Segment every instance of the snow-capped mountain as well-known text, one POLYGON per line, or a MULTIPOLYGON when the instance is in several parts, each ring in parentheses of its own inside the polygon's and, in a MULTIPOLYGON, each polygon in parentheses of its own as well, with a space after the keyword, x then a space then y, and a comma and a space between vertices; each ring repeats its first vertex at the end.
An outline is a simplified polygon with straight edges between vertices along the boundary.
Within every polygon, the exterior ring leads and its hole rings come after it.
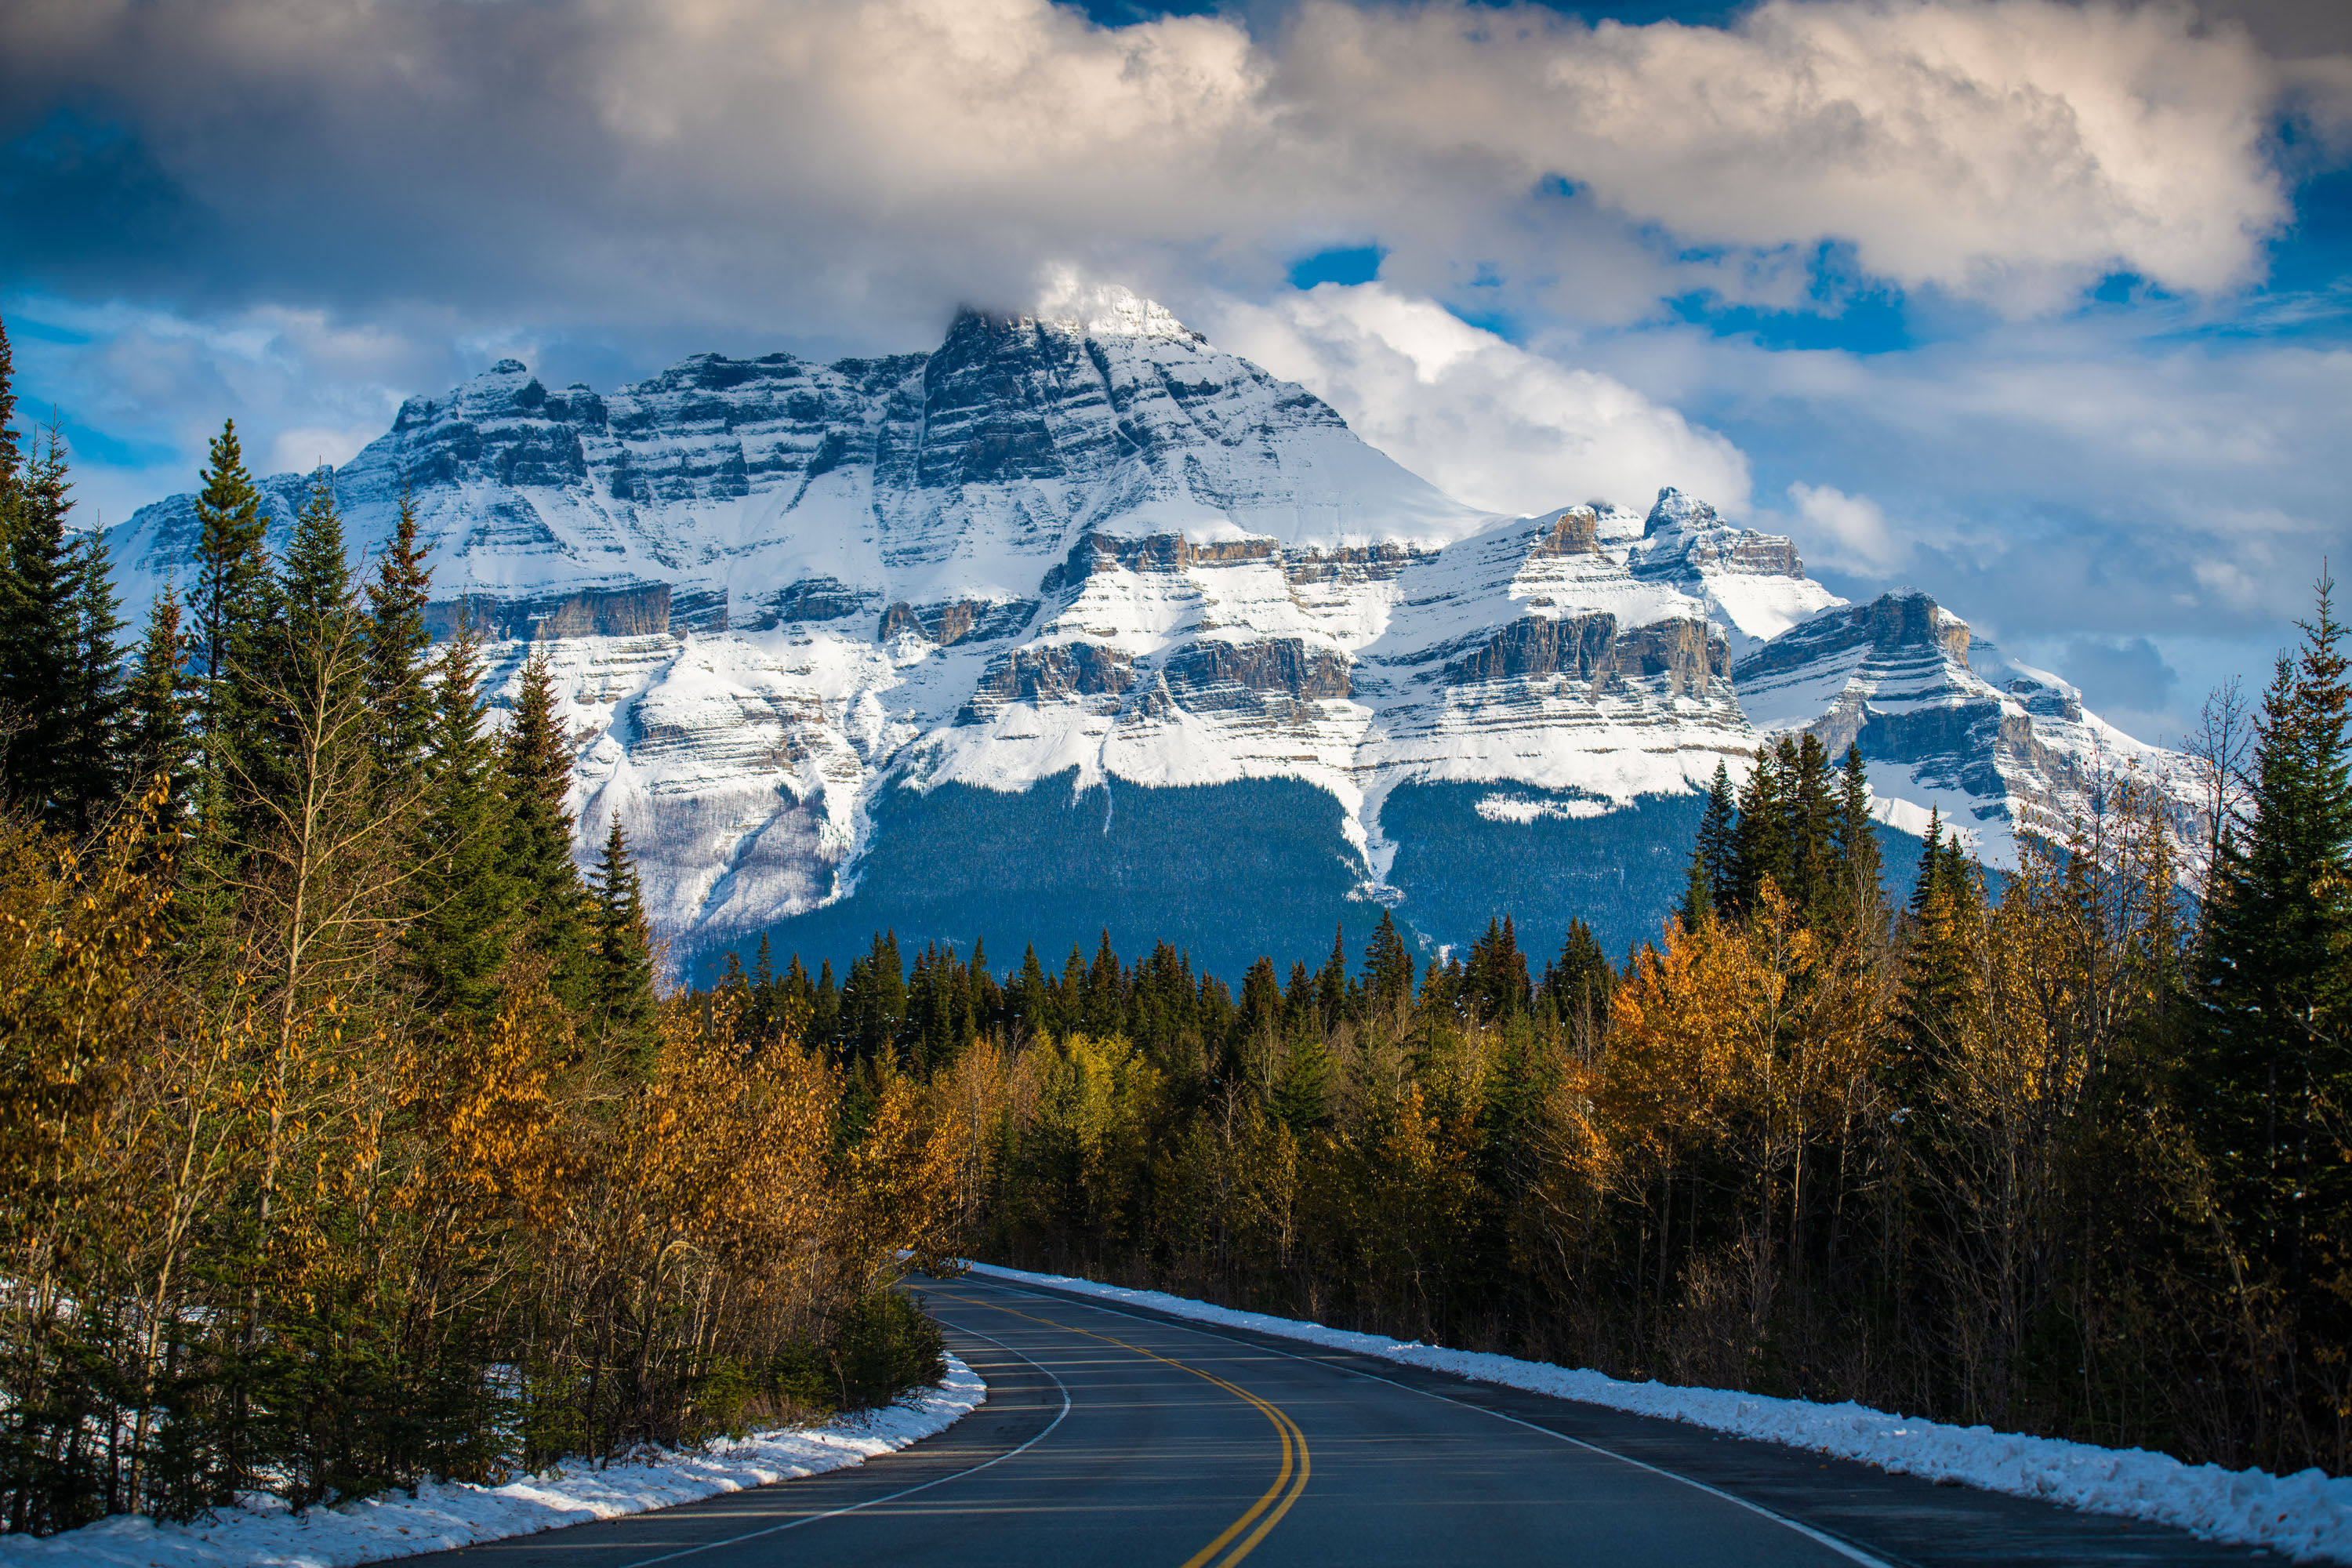
MULTIPOLYGON (((1119 297, 1082 319, 964 313, 934 353, 833 363, 698 356, 614 394, 550 389, 509 360, 437 400, 416 398, 335 480, 355 552, 380 547, 408 487, 431 551, 438 622, 486 627, 508 680, 533 640, 548 645, 582 738, 577 800, 584 847, 617 811, 639 845, 658 923, 685 950, 774 927, 779 949, 838 954, 876 931, 1059 949, 1106 926, 1122 944, 1168 935, 1217 969, 1325 951, 1333 922, 1360 926, 1384 902, 1432 942, 1458 942, 1506 910, 1541 945, 1580 914, 1619 943, 1651 930, 1677 889, 1699 782, 1754 750, 1759 728, 1837 727, 1850 709, 1893 821, 1917 801, 1986 821, 2063 794, 2057 766, 2041 795, 1999 760, 2108 742, 2063 683, 2026 672, 1953 686, 1948 705, 1993 702, 2001 721, 1928 760, 1895 717, 1901 645, 1838 630, 1857 615, 1807 577, 1791 542, 1731 526, 1704 502, 1667 489, 1646 512, 1587 506, 1511 519, 1464 508, 1360 440, 1320 399, 1211 345, 1154 304, 1119 297)), ((195 521, 184 495, 142 510, 110 540, 133 603, 187 565, 195 521)), ((280 475, 264 486, 282 530, 307 481, 280 475)))
POLYGON ((2018 832, 2062 842, 2105 784, 2134 771, 2186 813, 2197 795, 2177 754, 2143 743, 2084 710, 2079 690, 2053 674, 2014 661, 1924 593, 1897 589, 1864 605, 1837 605, 1746 654, 1733 668, 1744 708, 1753 723, 1768 733, 1811 731, 1837 754, 1859 745, 1885 821, 1909 833, 1923 833, 1931 808, 1966 833, 1989 864, 2014 866, 2018 832))

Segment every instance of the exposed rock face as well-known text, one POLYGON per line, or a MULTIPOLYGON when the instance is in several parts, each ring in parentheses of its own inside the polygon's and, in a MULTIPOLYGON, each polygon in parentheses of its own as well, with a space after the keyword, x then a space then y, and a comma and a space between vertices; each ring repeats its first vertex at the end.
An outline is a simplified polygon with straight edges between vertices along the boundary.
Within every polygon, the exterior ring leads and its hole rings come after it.
POLYGON ((2178 757, 2134 740, 2084 712, 2077 691, 2055 677, 2015 664, 1925 594, 1905 589, 1864 605, 1835 607, 1742 657, 1733 671, 1750 715, 1766 731, 1811 731, 1836 754, 1856 746, 1868 764, 1883 817, 1913 832, 1923 830, 1929 807, 1968 833, 1994 863, 2014 863, 2014 835, 2022 828, 2062 840, 2075 817, 2087 814, 2102 782, 2135 769, 2186 814, 2196 796, 2178 757))
POLYGON ((1712 613, 1726 625, 1738 653, 1837 602, 1824 588, 1808 579, 1792 541, 1727 524, 1709 504, 1670 488, 1662 491, 1644 520, 1642 542, 1629 553, 1629 570, 1646 580, 1674 583, 1708 604, 1712 613))
MULTIPOLYGON (((1358 440, 1319 399, 1212 347, 1156 306, 1127 299, 1080 320, 966 313, 933 353, 814 363, 699 355, 614 392, 548 388, 509 360, 439 398, 409 399, 388 432, 335 476, 355 555, 389 537, 401 489, 413 486, 445 629, 463 613, 488 636, 499 701, 532 644, 548 648, 581 746, 575 806, 586 855, 618 812, 638 842, 656 923, 687 950, 851 896, 889 821, 1021 821, 1041 780, 1106 812, 1139 787, 1209 786, 1226 818, 1276 839, 1303 823, 1258 820, 1250 801, 1318 800, 1338 837, 1300 862, 1413 919, 1413 898, 1390 872, 1437 878, 1452 813, 1491 868, 1525 859, 1510 833, 1543 834, 1549 865, 1589 826, 1610 863, 1546 880, 1544 898, 1619 900, 1675 880, 1679 861, 1622 875, 1629 822, 1682 825, 1689 789, 1758 743, 1741 697, 1754 689, 1766 728, 1812 724, 1885 759, 1882 793, 1977 805, 2063 798, 2063 773, 2096 724, 2056 678, 2001 666, 1997 689, 1959 622, 1905 600, 1842 610, 1782 540, 1738 528, 1671 489, 1645 512, 1593 504, 1513 519, 1464 508, 1358 440)), ((142 510, 110 539, 134 605, 192 557, 194 506, 181 496, 142 510)), ((262 486, 280 550, 308 480, 289 474, 262 486)), ((1168 842, 1169 857, 1215 857, 1227 846, 1168 842)), ((1328 946, 1323 907, 1299 918, 1328 946)), ((1183 887, 1221 885, 1188 865, 1183 887)))

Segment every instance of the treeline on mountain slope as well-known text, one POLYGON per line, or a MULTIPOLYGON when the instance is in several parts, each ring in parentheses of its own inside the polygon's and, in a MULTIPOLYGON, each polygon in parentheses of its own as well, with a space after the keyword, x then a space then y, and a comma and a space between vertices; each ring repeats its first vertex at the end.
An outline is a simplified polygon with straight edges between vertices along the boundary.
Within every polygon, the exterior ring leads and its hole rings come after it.
POLYGON ((322 472, 278 561, 231 426, 210 447, 194 576, 155 602, 126 665, 100 538, 71 528, 67 454, 53 430, 18 447, 0 334, 0 1524, 43 1534, 124 1510, 187 1520, 262 1491, 299 1508, 440 1477, 488 1481, 553 1460, 699 1438, 793 1413, 872 1403, 938 1372, 938 1331, 889 1288, 902 1263, 942 1252, 961 1154, 919 1085, 887 1084, 845 1119, 841 1071, 785 1017, 757 1030, 720 1010, 661 1001, 623 825, 612 822, 598 873, 583 882, 571 858, 570 754, 544 662, 534 658, 503 726, 486 710, 478 645, 464 631, 435 650, 423 623, 429 588, 410 517, 362 584, 351 578, 333 494, 322 472))
POLYGON ((1771 743, 1739 788, 1719 770, 1696 837, 1683 909, 1619 972, 1580 924, 1535 981, 1509 920, 1423 973, 1387 917, 1356 963, 1338 946, 1318 968, 1258 960, 1235 994, 1166 943, 1129 964, 1103 944, 1048 972, 1032 951, 1004 974, 935 943, 905 959, 887 934, 841 978, 761 952, 704 995, 712 1018, 801 1018, 841 1068, 852 1121, 913 1077, 964 1131, 959 1203, 972 1254, 1354 1327, 1681 1382, 1829 1400, 2279 1469, 2352 1465, 2352 783, 2347 783, 2345 638, 2327 587, 2255 716, 2209 747, 2215 827, 2189 892, 2159 798, 2130 774, 2095 782, 2094 808, 2062 845, 2029 839, 1996 898, 1958 838, 1932 825, 1908 906, 1887 908, 1858 755, 1836 766, 1811 737, 1771 743))

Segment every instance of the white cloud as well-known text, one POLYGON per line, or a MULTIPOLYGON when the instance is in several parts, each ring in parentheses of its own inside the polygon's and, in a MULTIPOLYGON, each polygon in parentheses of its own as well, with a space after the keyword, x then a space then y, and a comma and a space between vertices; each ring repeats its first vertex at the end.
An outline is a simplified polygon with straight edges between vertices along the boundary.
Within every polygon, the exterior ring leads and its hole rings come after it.
MULTIPOLYGON (((1842 242, 1874 274, 2032 309, 2114 268, 2197 291, 2245 279, 2287 210, 2264 139, 2283 101, 2317 101, 2326 62, 2273 62, 2234 26, 2205 27, 2184 7, 2041 0, 1769 0, 1726 27, 1588 26, 1545 9, 1305 2, 1258 37, 1230 17, 1175 17, 1109 30, 1047 0, 684 0, 656 5, 231 0, 165 7, 133 0, 18 0, 0 101, 116 103, 208 243, 182 245, 172 282, 340 298, 467 300, 610 324, 648 317, 807 330, 844 314, 898 330, 961 300, 1019 304, 1043 256, 1074 257, 1155 293, 1212 274, 1260 285, 1323 238, 1376 238, 1392 248, 1390 281, 1439 295, 1486 269, 1566 315, 1624 321, 1688 287, 1781 301, 1798 297, 1811 247, 1842 242), (1554 174, 1576 184, 1574 198, 1538 190, 1554 174)), ((137 206, 82 203, 89 222, 121 226, 137 206)))
POLYGON ((1733 514, 1745 510, 1750 489, 1747 460, 1729 442, 1607 375, 1560 365, 1459 320, 1438 305, 1373 283, 1350 287, 1327 284, 1264 307, 1229 301, 1202 325, 1218 343, 1305 385, 1333 405, 1363 437, 1464 501, 1499 511, 1532 512, 1593 498, 1644 506, 1667 483, 1706 497, 1733 514))
POLYGON ((1890 529, 1883 508, 1864 496, 1849 496, 1831 485, 1813 486, 1799 480, 1787 488, 1802 523, 1798 539, 1808 558, 1870 574, 1885 574, 1901 560, 1906 551, 1890 529))

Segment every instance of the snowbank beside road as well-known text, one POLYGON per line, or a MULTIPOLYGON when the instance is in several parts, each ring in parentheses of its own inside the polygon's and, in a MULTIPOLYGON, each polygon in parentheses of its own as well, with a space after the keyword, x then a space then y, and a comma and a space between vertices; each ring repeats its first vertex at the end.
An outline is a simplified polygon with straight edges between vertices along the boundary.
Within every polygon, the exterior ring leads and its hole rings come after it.
POLYGON ((488 1488, 465 1484, 425 1484, 413 1500, 401 1492, 296 1516, 282 1508, 223 1510, 215 1523, 158 1526, 142 1518, 119 1517, 47 1538, 0 1536, 0 1565, 92 1564, 137 1568, 205 1568, 240 1563, 265 1568, 331 1568, 408 1556, 662 1508, 781 1480, 853 1466, 940 1432, 983 1402, 987 1389, 979 1375, 950 1353, 944 1382, 901 1404, 843 1417, 818 1426, 762 1432, 698 1453, 664 1451, 600 1469, 583 1465, 488 1488))
POLYGON ((2329 1478, 2315 1468, 2290 1476, 2186 1464, 2167 1456, 1905 1418, 1850 1403, 1832 1405, 1713 1389, 1621 1382, 1595 1373, 1486 1353, 1461 1352, 1225 1308, 1170 1295, 974 1263, 973 1273, 1142 1307, 1189 1320, 1260 1332, 1632 1413, 1679 1420, 1709 1429, 1874 1464, 1886 1469, 2184 1529, 2211 1540, 2268 1548, 2304 1561, 2352 1562, 2352 1479, 2329 1478))

